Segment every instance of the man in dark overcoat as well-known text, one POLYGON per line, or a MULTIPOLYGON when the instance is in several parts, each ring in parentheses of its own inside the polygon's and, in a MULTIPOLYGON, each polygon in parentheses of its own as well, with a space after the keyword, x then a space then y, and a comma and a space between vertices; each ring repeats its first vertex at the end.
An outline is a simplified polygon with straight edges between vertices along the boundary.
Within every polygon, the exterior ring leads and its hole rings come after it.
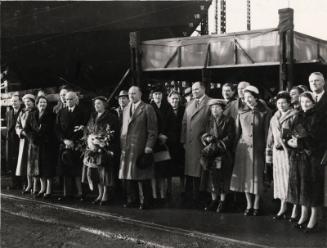
POLYGON ((60 143, 58 163, 59 171, 60 176, 63 176, 63 197, 60 197, 60 200, 66 198, 68 195, 68 189, 69 179, 72 178, 74 179, 77 191, 76 197, 81 199, 82 201, 83 197, 81 182, 82 165, 81 152, 78 148, 79 144, 81 143, 81 139, 83 135, 83 129, 86 124, 88 120, 88 116, 78 103, 78 95, 74 92, 70 91, 65 95, 66 103, 66 107, 59 111, 56 120, 56 133, 60 143))
POLYGON ((18 94, 14 94, 11 99, 12 105, 6 113, 6 124, 7 128, 6 143, 6 168, 11 176, 12 180, 12 189, 21 189, 22 187, 21 182, 21 178, 15 175, 16 168, 19 148, 19 138, 16 133, 15 129, 17 118, 22 108, 22 103, 20 99, 18 94))

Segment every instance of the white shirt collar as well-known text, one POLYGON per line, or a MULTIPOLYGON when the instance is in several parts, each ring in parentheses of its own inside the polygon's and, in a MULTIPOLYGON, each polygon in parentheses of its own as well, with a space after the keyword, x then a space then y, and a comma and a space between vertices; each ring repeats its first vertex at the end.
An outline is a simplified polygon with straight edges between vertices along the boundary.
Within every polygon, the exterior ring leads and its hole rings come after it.
POLYGON ((136 109, 139 105, 141 102, 141 100, 135 103, 132 103, 134 111, 135 109, 136 111, 136 109))
POLYGON ((201 98, 197 99, 196 99, 199 103, 200 104, 204 98, 205 97, 205 93, 201 98))
POLYGON ((73 107, 68 107, 68 110, 72 112, 73 112, 76 106, 75 104, 73 107))
POLYGON ((315 99, 314 100, 318 99, 317 100, 317 102, 319 102, 322 96, 325 92, 324 89, 322 92, 318 94, 314 93, 313 94, 315 99))

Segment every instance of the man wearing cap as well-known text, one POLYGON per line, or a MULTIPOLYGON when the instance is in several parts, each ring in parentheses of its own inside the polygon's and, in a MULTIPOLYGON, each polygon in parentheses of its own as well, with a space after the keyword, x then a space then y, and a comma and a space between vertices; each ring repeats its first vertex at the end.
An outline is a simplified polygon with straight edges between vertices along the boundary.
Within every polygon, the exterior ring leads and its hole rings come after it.
POLYGON ((88 117, 83 110, 78 104, 78 95, 74 92, 70 91, 65 95, 66 107, 65 107, 58 111, 56 122, 56 132, 57 136, 60 141, 59 157, 58 162, 60 172, 60 176, 63 176, 63 197, 60 197, 59 200, 64 200, 68 195, 68 190, 69 186, 70 178, 74 178, 77 191, 76 198, 82 199, 83 195, 82 194, 81 178, 82 168, 82 163, 80 153, 76 148, 80 140, 83 135, 83 128, 86 124, 88 120, 88 117))
POLYGON ((20 181, 18 177, 15 176, 15 172, 17 163, 18 152, 19 142, 19 138, 16 133, 15 130, 16 123, 18 116, 22 109, 21 105, 22 105, 21 101, 18 94, 14 94, 11 98, 11 102, 12 106, 10 107, 6 113, 6 124, 7 128, 6 141, 6 168, 10 174, 12 178, 12 188, 15 189, 20 189, 22 186, 20 181))
POLYGON ((185 187, 186 197, 190 197, 192 194, 191 201, 191 207, 198 206, 199 194, 200 178, 201 174, 200 157, 202 148, 203 150, 203 145, 201 142, 201 136, 205 131, 206 124, 208 119, 209 109, 208 102, 210 98, 205 94, 205 85, 201 82, 195 82, 192 86, 193 99, 187 106, 184 115, 182 124, 181 141, 184 145, 185 151, 185 169, 186 183, 185 187))
MULTIPOLYGON (((137 181, 138 182, 140 209, 144 209, 145 207, 144 182, 151 180, 154 176, 153 164, 151 164, 145 168, 140 168, 136 161, 145 154, 151 154, 157 139, 157 133, 158 131, 156 114, 152 106, 143 102, 141 99, 142 93, 139 87, 133 85, 129 90, 128 94, 129 94, 130 103, 124 108, 123 114, 121 134, 121 150, 122 150, 120 162, 119 179, 129 182, 137 181)), ((134 205, 132 193, 127 191, 127 202, 123 207, 130 207, 134 205)))
POLYGON ((122 117, 124 108, 128 105, 129 102, 128 93, 126 90, 121 90, 117 98, 118 100, 119 107, 115 108, 116 113, 117 111, 118 117, 120 124, 122 124, 122 117))

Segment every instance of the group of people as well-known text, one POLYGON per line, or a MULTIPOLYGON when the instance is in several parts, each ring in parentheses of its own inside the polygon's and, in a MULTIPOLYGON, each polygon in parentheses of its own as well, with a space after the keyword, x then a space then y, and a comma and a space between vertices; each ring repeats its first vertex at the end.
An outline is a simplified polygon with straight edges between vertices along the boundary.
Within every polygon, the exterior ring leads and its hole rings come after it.
POLYGON ((59 175, 62 192, 59 201, 71 196, 74 188, 76 199, 85 200, 85 186, 98 194, 92 203, 101 205, 107 204, 114 189, 120 194, 124 194, 125 207, 138 207, 142 209, 149 207, 149 198, 156 206, 161 206, 171 195, 174 188, 172 182, 173 177, 180 177, 179 191, 183 192, 184 202, 189 206, 200 206, 201 191, 211 193, 211 201, 204 205, 204 211, 226 212, 226 196, 231 192, 243 192, 246 200, 245 216, 257 216, 262 214, 260 203, 265 180, 273 180, 274 199, 280 199, 280 209, 273 219, 278 220, 286 219, 287 205, 292 204, 293 208, 289 220, 296 223, 297 228, 310 232, 314 231, 317 227, 319 207, 324 205, 324 188, 327 142, 326 126, 327 122, 327 94, 324 89, 325 81, 323 74, 314 71, 309 77, 310 92, 305 86, 295 86, 289 91, 279 91, 275 98, 276 108, 274 112, 260 97, 259 89, 245 81, 239 83, 236 91, 232 84, 227 83, 222 86, 222 99, 211 98, 205 94, 205 85, 201 82, 193 83, 191 89, 187 89, 183 97, 178 91, 172 91, 165 97, 166 90, 159 86, 154 88, 151 93, 151 102, 147 103, 142 100, 142 89, 137 86, 130 87, 128 91, 121 91, 118 96, 119 107, 114 109, 109 107, 104 95, 93 98, 93 110, 91 115, 79 100, 78 95, 67 86, 60 88, 60 100, 56 106, 50 109, 47 97, 42 94, 36 98, 31 93, 23 96, 24 107, 20 106, 19 95, 12 95, 12 109, 7 112, 8 146, 7 160, 13 173, 13 186, 20 187, 22 176, 27 176, 23 194, 32 193, 37 197, 52 198, 52 179, 59 175), (268 179, 270 170, 272 178, 268 179))

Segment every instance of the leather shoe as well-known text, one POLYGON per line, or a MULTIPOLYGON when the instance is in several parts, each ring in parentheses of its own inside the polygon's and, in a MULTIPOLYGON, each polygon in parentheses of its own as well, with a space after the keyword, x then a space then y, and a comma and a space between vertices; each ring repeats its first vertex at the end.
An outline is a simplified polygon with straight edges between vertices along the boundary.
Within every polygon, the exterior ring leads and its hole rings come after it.
POLYGON ((304 232, 308 234, 317 232, 318 230, 318 224, 317 223, 311 228, 306 227, 304 231, 304 232))
POLYGON ((215 201, 211 201, 211 203, 203 209, 206 211, 212 211, 216 210, 219 202, 217 201, 219 200, 213 200, 215 201))
POLYGON ((94 205, 99 203, 101 200, 97 198, 98 199, 93 200, 92 203, 93 205, 94 203, 94 205))
POLYGON ((252 211, 253 211, 251 207, 250 209, 246 209, 244 212, 244 216, 251 216, 252 215, 252 211))
POLYGON ((291 223, 296 223, 297 222, 297 218, 295 217, 296 218, 291 217, 287 220, 291 223))
POLYGON ((273 220, 283 220, 287 219, 287 217, 285 213, 284 213, 280 215, 276 214, 277 215, 273 216, 273 220))
POLYGON ((255 216, 260 216, 261 214, 261 213, 260 209, 253 209, 253 211, 252 215, 255 216))
POLYGON ((221 213, 225 211, 226 209, 225 210, 226 206, 225 201, 220 201, 220 203, 219 203, 217 208, 216 211, 217 213, 221 213))
POLYGON ((294 226, 296 229, 303 230, 306 228, 307 222, 304 222, 300 224, 298 223, 294 225, 296 226, 294 226))
POLYGON ((133 208, 137 206, 135 202, 128 202, 124 204, 123 207, 126 208, 133 208))
POLYGON ((45 194, 43 195, 43 199, 50 199, 52 195, 50 192, 49 194, 45 194))

